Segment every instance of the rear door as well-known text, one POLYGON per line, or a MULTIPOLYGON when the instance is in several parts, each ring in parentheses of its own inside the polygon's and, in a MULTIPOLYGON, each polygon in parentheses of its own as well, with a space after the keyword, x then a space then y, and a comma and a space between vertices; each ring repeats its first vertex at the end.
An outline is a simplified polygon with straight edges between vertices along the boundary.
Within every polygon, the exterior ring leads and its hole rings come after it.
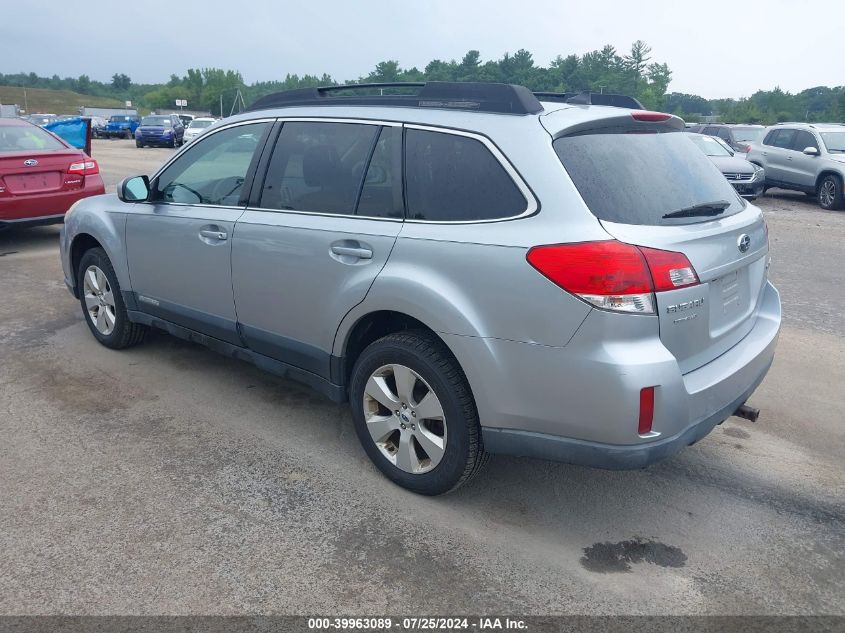
POLYGON ((240 330, 250 349, 329 379, 333 339, 343 316, 363 299, 390 254, 402 225, 403 211, 401 192, 401 125, 375 122, 312 119, 283 121, 262 186, 254 188, 254 201, 238 222, 233 243, 232 274, 240 330))
POLYGON ((761 211, 740 199, 719 171, 686 135, 657 127, 650 133, 633 133, 621 126, 558 138, 553 146, 591 212, 613 238, 625 243, 684 254, 695 270, 700 281, 698 285, 655 293, 661 340, 675 356, 683 372, 692 371, 726 352, 752 329, 758 302, 766 281, 766 254, 768 248, 761 211), (710 207, 697 212, 692 209, 702 204, 710 207))
POLYGON ((231 244, 236 221, 246 207, 246 191, 273 121, 258 121, 218 129, 184 151, 152 181, 151 202, 129 205, 126 233, 127 256, 131 281, 138 309, 185 327, 234 344, 242 344, 237 332, 231 273, 231 244))
POLYGON ((785 128, 778 128, 767 141, 763 148, 763 154, 766 158, 766 176, 768 181, 774 181, 784 184, 793 184, 794 176, 791 175, 791 160, 796 130, 785 128))
POLYGON ((801 187, 808 189, 814 188, 819 161, 819 154, 813 155, 804 154, 805 149, 811 147, 819 151, 819 144, 814 135, 806 130, 798 130, 793 141, 792 151, 788 159, 790 180, 801 187))

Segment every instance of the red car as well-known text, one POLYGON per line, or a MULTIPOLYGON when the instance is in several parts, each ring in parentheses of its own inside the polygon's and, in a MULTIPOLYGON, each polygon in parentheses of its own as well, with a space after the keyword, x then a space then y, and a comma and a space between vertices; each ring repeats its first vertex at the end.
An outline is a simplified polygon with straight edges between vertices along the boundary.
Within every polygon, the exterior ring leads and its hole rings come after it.
POLYGON ((74 202, 82 198, 103 194, 105 190, 97 162, 82 151, 70 146, 58 137, 40 127, 21 119, 9 118, 0 118, 0 229, 10 226, 57 223, 62 222, 65 214, 74 202))

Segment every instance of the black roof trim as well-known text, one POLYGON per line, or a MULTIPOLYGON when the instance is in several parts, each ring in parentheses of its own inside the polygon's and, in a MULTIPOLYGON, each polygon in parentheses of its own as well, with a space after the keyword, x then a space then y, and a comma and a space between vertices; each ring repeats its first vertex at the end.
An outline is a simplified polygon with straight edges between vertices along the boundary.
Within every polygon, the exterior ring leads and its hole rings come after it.
POLYGON ((525 115, 539 113, 544 109, 537 98, 525 87, 511 84, 472 82, 441 82, 422 82, 355 84, 290 90, 267 95, 256 100, 246 111, 253 111, 281 107, 310 105, 377 106, 397 106, 446 109, 481 112, 525 115), (380 94, 361 94, 376 91, 380 94))
POLYGON ((535 92, 533 93, 539 100, 552 102, 565 103, 576 105, 593 105, 610 106, 631 109, 644 109, 642 104, 632 96, 614 94, 585 92, 573 93, 535 92))

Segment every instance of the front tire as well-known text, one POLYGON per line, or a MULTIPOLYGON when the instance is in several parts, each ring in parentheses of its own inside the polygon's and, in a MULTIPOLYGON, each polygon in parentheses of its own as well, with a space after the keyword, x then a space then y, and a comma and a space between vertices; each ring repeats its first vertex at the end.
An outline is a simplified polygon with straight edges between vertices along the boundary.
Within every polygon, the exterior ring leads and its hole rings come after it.
POLYGON ((356 432, 366 453, 383 474, 396 484, 419 494, 438 495, 454 490, 476 474, 486 461, 476 406, 465 376, 457 361, 442 341, 425 331, 407 331, 386 336, 369 345, 360 355, 354 366, 350 383, 350 399, 356 432))
POLYGON ((77 289, 86 322, 91 332, 98 341, 105 346, 114 349, 122 349, 136 345, 142 341, 147 330, 145 326, 130 321, 120 290, 116 274, 108 257, 102 248, 89 249, 82 257, 77 272, 77 289))
POLYGON ((824 209, 831 210, 842 210, 845 206, 845 200, 843 196, 843 181, 838 175, 830 174, 825 177, 820 183, 818 191, 818 197, 819 203, 824 209))

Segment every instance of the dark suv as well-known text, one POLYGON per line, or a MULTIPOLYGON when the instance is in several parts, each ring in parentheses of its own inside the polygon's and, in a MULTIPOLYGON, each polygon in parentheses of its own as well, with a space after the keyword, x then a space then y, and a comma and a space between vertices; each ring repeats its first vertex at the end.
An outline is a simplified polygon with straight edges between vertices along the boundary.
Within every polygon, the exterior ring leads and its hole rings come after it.
POLYGON ((147 145, 154 145, 176 147, 183 144, 184 127, 178 115, 174 114, 167 115, 152 115, 144 117, 135 133, 136 147, 143 147, 147 145))

